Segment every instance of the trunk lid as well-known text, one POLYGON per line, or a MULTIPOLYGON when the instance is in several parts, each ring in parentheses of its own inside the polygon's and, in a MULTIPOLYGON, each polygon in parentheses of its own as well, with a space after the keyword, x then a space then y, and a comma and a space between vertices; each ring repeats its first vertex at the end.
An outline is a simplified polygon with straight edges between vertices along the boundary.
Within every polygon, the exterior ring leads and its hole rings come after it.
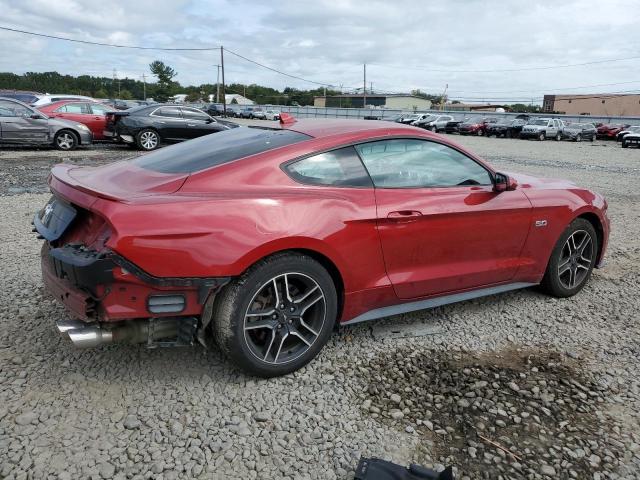
POLYGON ((80 191, 94 196, 111 200, 125 201, 140 197, 173 193, 179 190, 189 175, 188 173, 168 173, 158 172, 142 168, 128 161, 122 161, 99 167, 82 167, 64 164, 54 166, 52 170, 52 178, 80 191))

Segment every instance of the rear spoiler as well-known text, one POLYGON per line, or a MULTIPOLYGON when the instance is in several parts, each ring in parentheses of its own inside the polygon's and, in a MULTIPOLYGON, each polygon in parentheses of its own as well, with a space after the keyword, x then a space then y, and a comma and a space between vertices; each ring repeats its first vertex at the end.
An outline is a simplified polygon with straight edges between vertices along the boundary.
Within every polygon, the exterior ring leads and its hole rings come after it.
POLYGON ((75 165, 63 164, 58 164, 53 167, 49 179, 49 187, 65 196, 69 194, 69 187, 83 194, 84 201, 82 205, 85 208, 89 208, 92 203, 91 199, 101 198, 116 201, 121 201, 122 199, 104 192, 102 192, 88 188, 71 177, 68 172, 75 165))

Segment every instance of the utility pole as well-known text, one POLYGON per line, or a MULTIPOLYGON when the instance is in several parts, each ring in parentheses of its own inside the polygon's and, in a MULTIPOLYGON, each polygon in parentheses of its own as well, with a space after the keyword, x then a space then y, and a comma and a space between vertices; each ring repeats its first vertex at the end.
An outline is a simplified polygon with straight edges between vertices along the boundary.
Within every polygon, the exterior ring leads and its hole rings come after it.
POLYGON ((220 48, 221 61, 222 79, 222 88, 223 110, 223 116, 226 117, 226 103, 225 86, 224 65, 224 58, 223 53, 224 49, 222 45, 220 48))
POLYGON ((219 79, 220 77, 220 65, 215 65, 217 68, 217 72, 216 91, 216 103, 219 103, 220 87, 219 79))
POLYGON ((373 94, 373 91, 372 82, 370 82, 370 91, 369 89, 370 94, 373 94))
POLYGON ((116 76, 116 70, 114 67, 113 72, 112 83, 111 87, 112 95, 116 96, 115 95, 115 91, 114 91, 116 76))
POLYGON ((363 86, 363 108, 366 108, 366 64, 365 62, 363 73, 364 73, 363 86))
POLYGON ((146 76, 143 72, 142 76, 143 80, 143 100, 147 101, 146 100, 146 76))

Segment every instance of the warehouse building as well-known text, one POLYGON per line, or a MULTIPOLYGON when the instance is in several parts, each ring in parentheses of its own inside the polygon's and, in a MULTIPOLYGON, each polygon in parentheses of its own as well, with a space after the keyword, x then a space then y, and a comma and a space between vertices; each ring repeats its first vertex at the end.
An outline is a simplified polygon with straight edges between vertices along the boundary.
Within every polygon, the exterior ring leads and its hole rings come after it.
POLYGON ((548 112, 554 112, 575 115, 612 116, 640 116, 640 94, 583 94, 577 95, 574 94, 570 95, 544 95, 543 104, 543 111, 548 112))
MULTIPOLYGON (((366 107, 372 107, 405 110, 427 110, 431 108, 432 104, 430 100, 408 94, 366 94, 366 107)), ((314 107, 350 108, 361 108, 364 106, 365 96, 361 94, 341 94, 343 95, 321 96, 314 97, 314 107)))

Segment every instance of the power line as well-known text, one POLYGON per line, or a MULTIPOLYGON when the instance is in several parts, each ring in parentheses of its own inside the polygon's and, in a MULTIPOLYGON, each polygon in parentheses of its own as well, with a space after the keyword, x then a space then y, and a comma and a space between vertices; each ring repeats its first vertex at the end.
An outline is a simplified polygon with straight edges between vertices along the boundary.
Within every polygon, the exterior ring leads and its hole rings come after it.
POLYGON ((124 45, 106 43, 75 39, 28 31, 21 30, 2 26, 0 26, 0 30, 2 30, 29 35, 65 41, 91 45, 106 46, 108 47, 130 49, 166 51, 211 51, 218 50, 220 47, 192 48, 175 48, 155 47, 124 45))
POLYGON ((470 70, 456 70, 440 69, 428 67, 413 66, 409 66, 405 64, 401 65, 385 64, 370 64, 378 66, 400 67, 411 70, 422 70, 431 72, 448 73, 490 73, 511 72, 558 69, 592 65, 606 63, 607 63, 640 59, 640 56, 635 56, 631 57, 610 59, 605 59, 594 61, 573 64, 551 65, 529 67, 502 69, 470 70))

